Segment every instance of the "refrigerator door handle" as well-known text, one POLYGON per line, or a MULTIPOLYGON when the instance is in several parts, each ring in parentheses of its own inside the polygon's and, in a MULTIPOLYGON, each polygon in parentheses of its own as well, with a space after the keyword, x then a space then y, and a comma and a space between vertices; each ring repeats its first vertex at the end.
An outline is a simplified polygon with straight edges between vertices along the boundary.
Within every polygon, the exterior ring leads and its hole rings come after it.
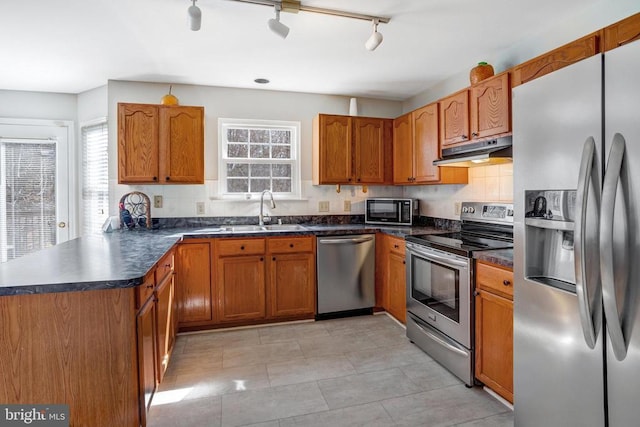
POLYGON ((600 266, 602 278, 603 300, 604 311, 607 321, 607 326, 614 354, 617 360, 621 361, 626 357, 627 345, 622 328, 622 321, 616 300, 613 238, 614 226, 615 203, 617 190, 621 175, 625 153, 625 138, 620 134, 616 132, 612 142, 603 183, 600 230, 600 266))
MULTIPOLYGON (((600 188, 596 155, 596 145, 593 137, 588 137, 584 144, 579 172, 576 200, 576 214, 574 232, 574 263, 576 283, 576 292, 578 300, 579 313, 585 341, 591 349, 595 348, 598 334, 601 325, 601 316, 597 313, 593 314, 590 304, 588 280, 599 280, 599 274, 590 277, 587 272, 586 254, 587 246, 586 242, 588 199, 590 184, 596 189, 595 193, 596 213, 599 209, 599 196, 598 192, 600 188)), ((594 307, 601 306, 598 300, 594 307)), ((597 290, 596 295, 599 299, 599 294, 597 290)))

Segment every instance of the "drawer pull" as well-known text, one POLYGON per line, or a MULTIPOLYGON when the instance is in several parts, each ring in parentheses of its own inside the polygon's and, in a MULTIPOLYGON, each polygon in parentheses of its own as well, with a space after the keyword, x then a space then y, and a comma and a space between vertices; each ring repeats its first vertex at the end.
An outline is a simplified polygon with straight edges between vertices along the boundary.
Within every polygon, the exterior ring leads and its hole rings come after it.
POLYGON ((240 247, 241 250, 244 250, 245 248, 244 244, 243 246, 240 247))
POLYGON ((397 249, 399 248, 399 245, 398 244, 394 244, 394 248, 397 249))
POLYGON ((503 285, 506 286, 510 286, 511 284, 512 283, 508 280, 507 279, 503 280, 503 285))
POLYGON ((272 257, 272 261, 276 261, 276 257, 272 257))
POLYGON ((171 266, 171 264, 165 264, 165 268, 170 268, 171 266))
POLYGON ((264 258, 262 257, 261 256, 260 261, 264 261, 264 258))
POLYGON ((293 242, 292 244, 291 242, 289 245, 290 248, 293 248, 294 246, 293 242))
POLYGON ((148 289, 153 288, 154 285, 152 284, 150 284, 145 287, 148 289))

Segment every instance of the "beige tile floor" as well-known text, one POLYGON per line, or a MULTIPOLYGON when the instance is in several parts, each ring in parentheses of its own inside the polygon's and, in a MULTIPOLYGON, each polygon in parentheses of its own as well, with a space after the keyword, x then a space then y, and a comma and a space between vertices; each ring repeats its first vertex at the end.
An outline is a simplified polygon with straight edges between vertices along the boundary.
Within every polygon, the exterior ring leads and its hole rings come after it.
POLYGON ((511 411, 480 388, 468 389, 455 377, 407 340, 403 328, 386 314, 315 322, 288 324, 256 328, 182 335, 178 337, 169 369, 155 397, 149 415, 148 427, 253 426, 257 427, 330 426, 435 426, 500 427, 513 426, 513 415, 511 411))

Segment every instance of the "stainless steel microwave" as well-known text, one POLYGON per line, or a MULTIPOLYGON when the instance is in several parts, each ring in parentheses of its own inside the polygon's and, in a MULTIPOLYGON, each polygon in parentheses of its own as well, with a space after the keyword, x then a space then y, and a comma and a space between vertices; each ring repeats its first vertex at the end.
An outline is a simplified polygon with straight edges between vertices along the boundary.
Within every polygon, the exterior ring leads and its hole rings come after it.
POLYGON ((365 200, 365 223, 370 224, 403 225, 412 225, 413 217, 419 215, 418 200, 414 199, 373 198, 370 198, 365 200))

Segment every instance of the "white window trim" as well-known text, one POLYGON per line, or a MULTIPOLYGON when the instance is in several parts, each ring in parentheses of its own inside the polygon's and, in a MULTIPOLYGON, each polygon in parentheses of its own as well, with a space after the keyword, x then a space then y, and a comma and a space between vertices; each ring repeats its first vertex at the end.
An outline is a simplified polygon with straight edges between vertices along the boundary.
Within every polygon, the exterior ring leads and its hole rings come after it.
MULTIPOLYGON (((278 193, 274 193, 274 198, 280 200, 301 200, 301 130, 301 123, 296 121, 245 119, 218 118, 218 198, 225 200, 242 201, 248 201, 255 200, 258 193, 230 193, 226 192, 226 165, 228 160, 225 139, 226 141, 225 131, 228 126, 239 126, 249 128, 287 127, 294 129, 294 133, 291 143, 291 152, 294 159, 285 161, 292 165, 291 188, 291 193, 286 194, 278 193)), ((247 159, 249 162, 260 163, 260 159, 247 159)), ((271 163, 274 159, 270 159, 267 163, 271 163)))
MULTIPOLYGON (((80 224, 79 225, 79 232, 81 236, 83 234, 84 222, 83 224, 85 212, 84 213, 83 189, 84 183, 83 156, 84 147, 81 146, 79 156, 79 180, 78 209, 79 211, 78 216, 80 224)), ((109 122, 107 116, 103 116, 81 122, 79 125, 79 144, 82 145, 84 142, 82 138, 82 132, 83 128, 102 124, 105 124, 107 128, 107 142, 109 139, 109 122)), ((111 207, 111 196, 109 193, 108 208, 106 213, 108 218, 111 207)), ((107 143, 107 152, 109 153, 108 141, 107 143)), ((108 175, 106 179, 109 179, 108 175)))

